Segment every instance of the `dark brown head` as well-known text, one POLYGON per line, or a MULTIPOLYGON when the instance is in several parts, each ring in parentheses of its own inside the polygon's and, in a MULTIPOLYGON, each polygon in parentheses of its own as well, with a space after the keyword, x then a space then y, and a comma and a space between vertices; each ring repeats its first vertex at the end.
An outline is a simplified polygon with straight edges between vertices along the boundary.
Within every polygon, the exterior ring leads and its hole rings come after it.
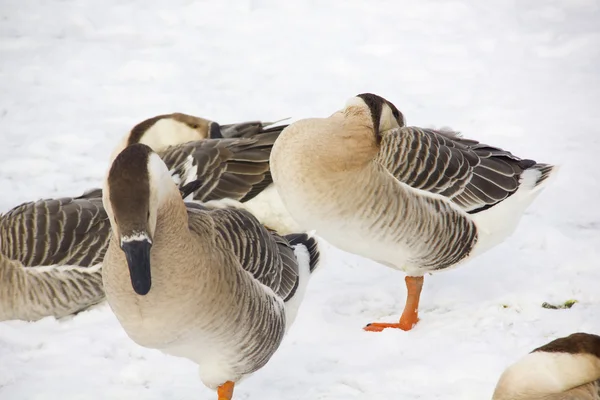
POLYGON ((592 398, 583 396, 587 389, 583 389, 585 385, 597 381, 600 377, 600 336, 584 333, 576 333, 552 341, 534 350, 506 368, 501 375, 496 386, 492 399, 497 400, 561 399, 592 398))
POLYGON ((112 230, 125 254, 129 268, 132 285, 137 294, 144 295, 148 293, 151 286, 150 263, 150 255, 156 223, 158 207, 164 202, 166 197, 179 194, 166 166, 160 158, 150 147, 143 144, 134 144, 127 147, 117 155, 112 164, 105 182, 103 193, 103 203, 111 220, 112 230))
POLYGON ((174 113, 152 117, 136 125, 131 131, 127 139, 127 145, 138 143, 145 143, 157 152, 169 146, 210 138, 222 138, 221 131, 218 123, 201 118, 181 113, 174 113))
POLYGON ((600 336, 586 333, 575 333, 568 336, 557 339, 532 351, 532 353, 538 352, 555 353, 582 354, 588 354, 597 358, 600 360, 600 336))
POLYGON ((392 129, 405 126, 405 122, 403 114, 399 111, 395 105, 382 97, 371 93, 362 93, 348 100, 346 104, 346 109, 353 107, 367 109, 371 117, 374 132, 379 142, 383 134, 392 129))

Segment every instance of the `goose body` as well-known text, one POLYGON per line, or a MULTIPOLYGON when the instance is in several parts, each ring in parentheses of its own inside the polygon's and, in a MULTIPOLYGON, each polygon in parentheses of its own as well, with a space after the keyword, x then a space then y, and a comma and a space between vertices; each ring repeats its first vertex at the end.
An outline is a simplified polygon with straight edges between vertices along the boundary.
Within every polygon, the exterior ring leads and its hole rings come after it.
POLYGON ((319 255, 316 241, 305 234, 279 235, 266 229, 246 210, 226 207, 214 208, 196 203, 183 203, 168 169, 160 157, 146 145, 136 144, 124 149, 113 162, 103 188, 104 205, 110 217, 113 233, 104 262, 103 275, 108 302, 128 336, 141 346, 158 349, 168 354, 187 358, 198 364, 201 378, 205 385, 218 391, 220 399, 231 399, 234 384, 265 365, 277 349, 295 317, 310 275, 318 263, 319 255))
POLYGON ((554 340, 536 349, 507 368, 501 376, 496 386, 492 400, 600 400, 600 336, 586 333, 577 333, 554 340))
POLYGON ((190 195, 189 199, 204 202, 226 198, 238 201, 262 222, 280 233, 298 232, 298 225, 287 211, 272 183, 269 162, 269 158, 272 147, 282 130, 287 126, 253 121, 224 125, 220 125, 213 121, 180 113, 172 113, 154 117, 137 124, 121 141, 111 156, 111 160, 127 145, 138 143, 146 144, 163 159, 176 183, 181 187, 191 182, 200 180, 204 183, 190 195), (226 149, 231 149, 237 158, 227 160, 226 149))
POLYGON ((369 324, 367 330, 380 330, 389 326, 409 330, 417 321, 417 310, 424 274, 457 266, 501 242, 514 231, 524 211, 545 185, 555 170, 553 166, 519 158, 504 150, 462 138, 457 133, 405 126, 403 116, 391 102, 372 94, 364 94, 351 99, 345 108, 327 118, 316 118, 297 121, 282 131, 271 153, 271 169, 276 188, 286 208, 302 229, 314 229, 318 235, 343 250, 366 257, 407 274, 408 296, 404 314, 399 324, 369 324))
MULTIPOLYGON (((21 278, 12 280, 21 284, 13 293, 17 297, 4 314, 16 319, 30 320, 34 314, 36 319, 48 316, 62 317, 69 309, 80 310, 100 302, 104 298, 102 285, 94 285, 94 279, 101 276, 101 266, 93 269, 93 273, 74 273, 79 268, 85 268, 101 264, 109 242, 110 224, 102 202, 102 189, 93 189, 75 198, 44 199, 19 205, 0 217, 0 251, 6 258, 5 269, 19 272, 21 278), (47 291, 72 284, 63 295, 56 298, 60 304, 53 301, 51 296, 43 294, 47 291), (77 287, 85 287, 88 283, 93 285, 93 290, 76 291, 77 287), (35 305, 25 293, 40 296, 35 305), (28 267, 41 267, 34 270, 29 271, 28 267)), ((189 166, 194 169, 179 186, 182 196, 195 197, 209 204, 229 199, 240 208, 246 208, 235 199, 245 200, 262 191, 261 183, 269 173, 268 161, 271 148, 276 136, 269 134, 259 138, 246 134, 239 138, 198 140, 165 152, 163 156, 173 167, 172 174, 188 173, 182 166, 189 166), (193 154, 193 163, 178 162, 193 154)), ((161 131, 154 129, 155 140, 161 131)), ((165 129, 170 125, 166 124, 160 129, 165 129)), ((167 141, 173 136, 165 135, 167 141)), ((179 136, 183 128, 179 127, 179 136)), ((276 220, 271 225, 277 226, 276 220)))
POLYGON ((45 199, 19 205, 0 217, 0 320, 15 319, 33 321, 50 316, 60 318, 83 310, 102 301, 104 297, 101 276, 101 263, 108 245, 110 225, 102 204, 102 199, 91 193, 75 198, 45 199))

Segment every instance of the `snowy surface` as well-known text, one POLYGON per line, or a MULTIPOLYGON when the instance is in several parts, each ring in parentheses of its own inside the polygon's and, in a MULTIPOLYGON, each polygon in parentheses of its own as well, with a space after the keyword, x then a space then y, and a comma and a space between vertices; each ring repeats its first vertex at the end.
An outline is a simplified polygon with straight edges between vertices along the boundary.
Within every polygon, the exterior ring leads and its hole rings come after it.
MULTIPOLYGON (((81 1, 1 0, 0 17, 0 212, 35 198, 77 194, 100 183, 112 146, 137 122, 160 113, 180 111, 210 118, 223 123, 252 119, 270 120, 330 115, 349 97, 368 90, 393 100, 412 125, 449 126, 470 137, 509 149, 520 156, 563 165, 557 180, 533 203, 514 235, 503 244, 457 270, 426 277, 421 304, 421 322, 410 332, 391 330, 370 334, 360 329, 368 322, 397 320, 405 300, 404 274, 328 247, 325 267, 311 282, 299 316, 287 339, 269 364, 236 388, 235 399, 489 399, 501 371, 518 357, 552 339, 578 331, 600 333, 600 176, 597 165, 600 148, 600 4, 597 0, 465 1, 277 1, 271 0, 169 1, 81 1), (569 310, 542 309, 542 302, 560 303, 572 298, 579 302, 569 310)), ((0 323, 0 400, 81 399, 216 399, 216 395, 201 384, 193 363, 139 347, 128 339, 106 304, 61 322, 48 318, 33 324, 15 321, 0 323)))

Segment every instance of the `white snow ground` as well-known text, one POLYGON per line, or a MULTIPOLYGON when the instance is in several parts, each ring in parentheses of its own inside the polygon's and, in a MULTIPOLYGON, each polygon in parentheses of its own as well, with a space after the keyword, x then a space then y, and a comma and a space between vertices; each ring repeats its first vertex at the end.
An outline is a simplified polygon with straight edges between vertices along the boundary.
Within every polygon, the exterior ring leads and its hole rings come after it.
MULTIPOLYGON (((389 330, 377 334, 361 331, 366 322, 396 320, 405 300, 404 274, 334 249, 328 249, 324 268, 312 281, 298 318, 286 341, 268 365, 236 388, 235 399, 489 399, 501 371, 517 358, 552 339, 578 331, 600 333, 600 182, 597 164, 600 151, 600 2, 596 0, 464 1, 290 1, 258 0, 182 1, 81 1, 1 0, 0 11, 0 211, 36 198, 75 195, 100 183, 112 145, 137 122, 160 113, 180 111, 212 118, 223 123, 252 119, 271 120, 329 115, 355 94, 369 90, 389 98, 404 112, 409 124, 458 128, 466 136, 504 147, 521 156, 563 165, 557 180, 534 202, 514 235, 502 245, 457 270, 426 277, 421 306, 421 322, 410 332, 389 330), (548 310, 541 307, 544 301, 559 303, 573 298, 579 301, 569 310, 548 310)), ((106 304, 61 322, 48 318, 36 323, 0 322, 0 400, 82 399, 216 399, 216 395, 203 386, 192 363, 137 346, 127 338, 106 304)))

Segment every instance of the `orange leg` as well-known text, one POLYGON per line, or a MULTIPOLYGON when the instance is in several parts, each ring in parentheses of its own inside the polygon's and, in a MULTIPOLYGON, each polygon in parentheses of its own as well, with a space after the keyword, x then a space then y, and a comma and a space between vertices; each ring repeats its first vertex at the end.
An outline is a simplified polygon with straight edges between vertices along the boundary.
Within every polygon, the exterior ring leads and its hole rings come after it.
POLYGON ((218 387, 217 394, 218 392, 218 400, 231 400, 233 395, 234 387, 234 383, 230 381, 225 382, 225 383, 218 387))
POLYGON ((407 299, 405 307, 401 317, 399 323, 371 323, 364 327, 364 330, 374 332, 380 332, 386 328, 394 328, 401 329, 405 331, 411 330, 418 321, 418 311, 420 296, 424 279, 422 276, 416 277, 406 276, 405 281, 407 289, 407 299))

